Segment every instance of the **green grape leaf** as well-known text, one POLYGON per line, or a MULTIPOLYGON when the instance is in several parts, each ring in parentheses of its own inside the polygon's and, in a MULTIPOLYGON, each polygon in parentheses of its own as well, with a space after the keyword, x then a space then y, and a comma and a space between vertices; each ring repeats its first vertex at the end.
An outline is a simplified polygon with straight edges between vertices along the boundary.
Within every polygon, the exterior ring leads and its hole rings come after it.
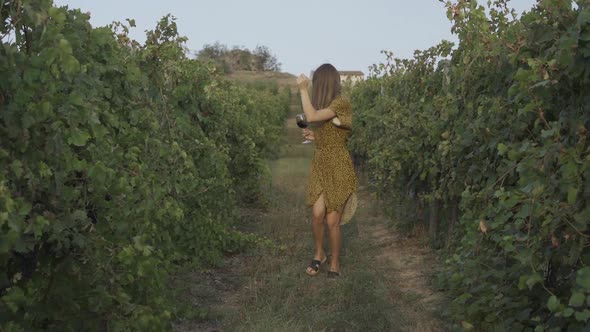
POLYGON ((550 311, 555 312, 559 307, 559 301, 555 295, 551 296, 547 302, 547 307, 550 311))
POLYGON ((575 315, 576 320, 585 322, 589 320, 587 319, 590 319, 590 310, 586 309, 584 311, 580 312, 576 312, 575 315))
POLYGON ((578 307, 583 305, 585 300, 585 297, 583 293, 581 292, 575 292, 570 298, 569 302, 569 306, 578 307))
POLYGON ((576 282, 578 285, 584 288, 586 292, 590 293, 590 267, 585 267, 577 271, 576 282))
POLYGON ((75 130, 72 130, 69 138, 68 139, 68 144, 69 144, 81 147, 86 145, 87 141, 91 138, 91 135, 87 132, 83 130, 77 129, 73 129, 75 130))
POLYGON ((578 193, 578 189, 574 187, 570 187, 568 190, 567 199, 569 204, 572 205, 576 203, 578 193))

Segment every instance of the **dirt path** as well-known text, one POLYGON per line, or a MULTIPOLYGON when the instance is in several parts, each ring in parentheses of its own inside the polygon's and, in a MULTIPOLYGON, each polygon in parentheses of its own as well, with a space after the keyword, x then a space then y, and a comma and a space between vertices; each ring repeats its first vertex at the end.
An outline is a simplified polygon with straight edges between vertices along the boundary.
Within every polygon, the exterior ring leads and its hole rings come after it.
MULTIPOLYGON (((282 250, 259 249, 228 258, 220 268, 184 274, 179 283, 185 286, 184 292, 197 314, 177 324, 178 331, 444 331, 443 324, 437 317, 442 297, 429 285, 438 262, 417 237, 407 238, 396 232, 392 223, 382 216, 381 211, 371 194, 363 187, 359 187, 359 208, 352 222, 343 226, 342 275, 339 280, 327 280, 325 266, 318 276, 312 278, 303 273, 313 254, 309 215, 304 199, 305 188, 313 146, 299 144, 302 140, 293 118, 295 113, 300 112, 298 101, 294 99, 291 113, 285 127, 287 143, 280 159, 269 162, 273 180, 269 189, 270 205, 266 211, 244 211, 244 222, 253 231, 272 240, 281 246, 282 250)), ((329 254, 328 241, 325 246, 329 254)))
POLYGON ((360 226, 362 236, 371 244, 372 250, 376 253, 374 260, 380 267, 381 272, 388 289, 392 301, 396 302, 408 324, 403 330, 412 331, 444 331, 443 324, 438 318, 443 299, 442 293, 436 291, 432 283, 436 273, 436 269, 439 264, 437 257, 432 254, 425 241, 425 235, 418 232, 410 236, 403 236, 395 230, 394 225, 380 214, 380 209, 376 206, 375 201, 366 191, 360 190, 360 203, 359 216, 365 223, 360 226))

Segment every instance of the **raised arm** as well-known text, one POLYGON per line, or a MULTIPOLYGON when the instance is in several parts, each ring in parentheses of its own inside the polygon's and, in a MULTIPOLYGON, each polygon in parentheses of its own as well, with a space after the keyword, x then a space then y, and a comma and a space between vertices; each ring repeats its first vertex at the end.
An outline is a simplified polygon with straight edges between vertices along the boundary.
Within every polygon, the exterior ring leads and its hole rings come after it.
POLYGON ((302 74, 297 78, 297 83, 301 97, 302 106, 303 110, 308 122, 319 122, 328 120, 332 119, 336 116, 335 112, 328 108, 319 110, 316 110, 312 104, 309 94, 308 89, 310 82, 308 78, 302 74))

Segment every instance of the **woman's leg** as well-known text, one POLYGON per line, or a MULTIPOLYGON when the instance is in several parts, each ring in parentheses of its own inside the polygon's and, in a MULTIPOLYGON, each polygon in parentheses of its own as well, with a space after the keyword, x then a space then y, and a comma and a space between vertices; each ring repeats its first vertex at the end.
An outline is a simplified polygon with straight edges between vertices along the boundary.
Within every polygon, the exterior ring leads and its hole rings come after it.
POLYGON ((325 258, 325 253, 323 247, 324 231, 325 227, 324 224, 324 220, 326 213, 326 209, 325 205, 324 194, 322 193, 318 199, 314 204, 312 208, 312 226, 313 236, 315 241, 316 247, 316 251, 314 259, 321 261, 325 258))
POLYGON ((327 220, 329 237, 330 241, 331 251, 331 255, 330 266, 329 271, 340 272, 339 258, 341 246, 341 231, 340 227, 341 213, 337 211, 332 211, 327 214, 327 220))

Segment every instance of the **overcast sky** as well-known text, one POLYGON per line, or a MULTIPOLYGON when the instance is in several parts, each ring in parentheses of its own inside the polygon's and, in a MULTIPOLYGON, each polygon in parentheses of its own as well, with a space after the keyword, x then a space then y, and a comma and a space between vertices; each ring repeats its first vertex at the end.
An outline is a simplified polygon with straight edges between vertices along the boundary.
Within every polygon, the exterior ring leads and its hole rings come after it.
MULTIPOLYGON (((390 50, 400 57, 410 57, 415 49, 424 49, 436 44, 443 39, 456 40, 450 31, 451 23, 447 20, 445 7, 437 0, 301 0, 295 1, 261 0, 168 0, 164 1, 144 0, 53 0, 58 5, 66 5, 91 13, 92 26, 103 26, 115 21, 123 21, 127 18, 135 19, 137 27, 131 33, 132 37, 142 43, 145 39, 145 30, 152 29, 160 18, 169 13, 176 17, 180 34, 188 37, 187 48, 196 51, 206 45, 218 41, 230 47, 240 46, 252 49, 258 45, 268 46, 282 64, 282 70, 293 74, 306 73, 325 62, 330 62, 340 70, 360 70, 368 74, 367 66, 383 61, 380 50, 390 50)), ((512 6, 520 12, 531 8, 536 0, 512 0, 512 6)))

